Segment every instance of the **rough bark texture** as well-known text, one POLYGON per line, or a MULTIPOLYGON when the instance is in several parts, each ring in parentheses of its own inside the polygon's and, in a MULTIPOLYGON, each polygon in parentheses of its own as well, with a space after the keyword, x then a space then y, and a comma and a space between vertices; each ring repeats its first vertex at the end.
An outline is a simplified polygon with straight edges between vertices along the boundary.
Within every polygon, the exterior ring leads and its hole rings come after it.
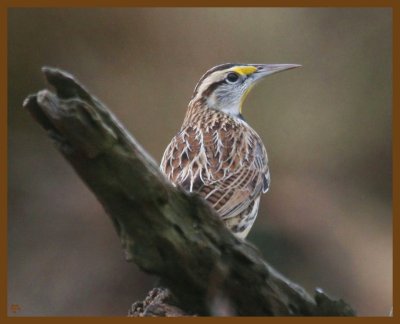
POLYGON ((194 315, 186 313, 176 305, 176 302, 173 297, 171 293, 168 289, 164 288, 156 288, 151 290, 148 295, 144 301, 136 302, 134 303, 128 313, 128 317, 175 317, 190 316, 194 316, 194 315))
POLYGON ((120 238, 128 260, 133 260, 143 271, 159 276, 163 286, 169 288, 152 291, 144 302, 133 304, 130 316, 180 316, 193 314, 202 315, 354 315, 354 311, 343 300, 334 300, 318 289, 313 297, 302 288, 281 275, 263 260, 258 250, 250 244, 234 237, 224 226, 213 211, 199 198, 172 186, 160 172, 158 166, 106 107, 92 95, 69 74, 54 68, 42 68, 47 80, 56 89, 55 94, 46 89, 29 96, 24 102, 24 106, 54 141, 57 147, 96 196, 112 219, 120 238))

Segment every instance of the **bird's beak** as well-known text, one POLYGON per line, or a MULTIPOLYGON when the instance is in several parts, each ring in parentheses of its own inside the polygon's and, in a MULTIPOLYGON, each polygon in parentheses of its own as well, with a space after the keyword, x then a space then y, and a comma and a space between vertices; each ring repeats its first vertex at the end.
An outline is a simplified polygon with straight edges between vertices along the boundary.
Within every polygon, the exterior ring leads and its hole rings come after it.
POLYGON ((258 80, 263 78, 266 76, 279 72, 299 67, 301 67, 301 65, 295 64, 254 64, 256 65, 252 65, 258 69, 252 74, 252 75, 255 80, 258 80))

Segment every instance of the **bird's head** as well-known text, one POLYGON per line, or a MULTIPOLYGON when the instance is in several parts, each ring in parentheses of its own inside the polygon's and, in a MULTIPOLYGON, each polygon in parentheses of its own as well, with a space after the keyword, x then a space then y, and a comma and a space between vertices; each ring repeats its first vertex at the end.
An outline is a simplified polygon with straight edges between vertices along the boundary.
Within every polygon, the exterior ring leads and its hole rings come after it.
POLYGON ((301 66, 296 64, 238 64, 226 63, 212 68, 203 75, 195 88, 191 103, 192 104, 199 102, 209 108, 219 110, 234 116, 241 116, 242 105, 247 95, 256 83, 265 77, 272 74, 301 66))

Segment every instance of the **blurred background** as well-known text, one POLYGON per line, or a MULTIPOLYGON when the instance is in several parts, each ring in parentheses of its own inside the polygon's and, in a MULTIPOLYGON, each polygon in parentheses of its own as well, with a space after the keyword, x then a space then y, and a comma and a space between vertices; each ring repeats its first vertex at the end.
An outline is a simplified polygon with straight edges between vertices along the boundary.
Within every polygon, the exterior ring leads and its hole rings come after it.
POLYGON ((46 87, 39 68, 44 65, 60 67, 72 73, 109 107, 150 154, 159 162, 166 146, 180 127, 195 84, 205 71, 215 65, 227 62, 260 63, 302 63, 303 68, 271 76, 255 88, 244 104, 244 116, 262 137, 269 153, 272 182, 270 191, 263 196, 258 218, 248 239, 259 247, 267 260, 282 273, 311 292, 318 286, 334 297, 345 299, 361 316, 387 316, 392 306, 391 124, 392 84, 392 18, 390 9, 289 8, 141 9, 9 9, 9 143, 8 304, 19 304, 20 310, 14 315, 102 315, 125 316, 132 302, 143 299, 157 279, 144 274, 132 263, 125 262, 118 238, 110 221, 98 202, 56 150, 44 133, 21 106, 23 99, 29 94, 46 87))

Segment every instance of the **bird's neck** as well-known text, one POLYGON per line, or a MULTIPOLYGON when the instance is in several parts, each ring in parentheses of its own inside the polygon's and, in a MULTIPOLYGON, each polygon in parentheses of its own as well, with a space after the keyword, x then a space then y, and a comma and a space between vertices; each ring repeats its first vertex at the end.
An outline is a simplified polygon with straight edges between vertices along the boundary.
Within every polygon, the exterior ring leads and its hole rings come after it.
POLYGON ((196 102, 198 103, 193 103, 189 104, 183 124, 183 127, 193 124, 206 123, 215 123, 218 121, 219 124, 224 123, 222 124, 228 123, 233 124, 242 123, 246 123, 241 113, 239 113, 236 115, 208 107, 206 103, 202 103, 196 102))

